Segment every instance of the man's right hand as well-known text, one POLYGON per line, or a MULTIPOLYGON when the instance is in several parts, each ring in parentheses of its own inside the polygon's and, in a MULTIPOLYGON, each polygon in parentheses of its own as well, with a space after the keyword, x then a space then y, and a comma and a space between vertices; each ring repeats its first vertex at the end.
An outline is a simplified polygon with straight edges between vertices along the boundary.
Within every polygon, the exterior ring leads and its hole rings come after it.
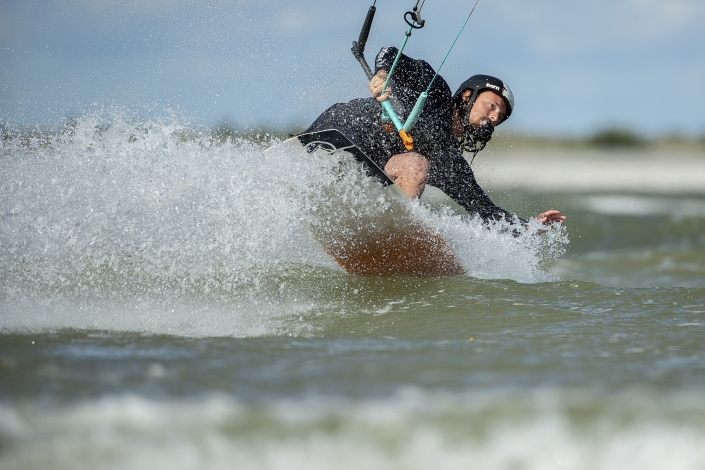
POLYGON ((388 75, 387 71, 383 70, 379 70, 372 78, 370 81, 369 86, 370 91, 375 98, 380 102, 387 100, 391 92, 391 88, 392 87, 388 86, 384 94, 382 94, 382 89, 386 80, 388 75))

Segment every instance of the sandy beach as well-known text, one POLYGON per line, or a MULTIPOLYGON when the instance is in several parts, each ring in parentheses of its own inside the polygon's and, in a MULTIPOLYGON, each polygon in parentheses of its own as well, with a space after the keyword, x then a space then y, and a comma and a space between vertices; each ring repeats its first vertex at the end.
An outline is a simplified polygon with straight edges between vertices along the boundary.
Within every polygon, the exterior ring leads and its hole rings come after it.
POLYGON ((527 148, 523 149, 495 150, 489 149, 479 154, 473 164, 476 177, 483 188, 499 190, 516 189, 534 192, 586 192, 591 191, 672 194, 705 194, 705 152, 678 149, 618 150, 598 150, 555 148, 527 148))

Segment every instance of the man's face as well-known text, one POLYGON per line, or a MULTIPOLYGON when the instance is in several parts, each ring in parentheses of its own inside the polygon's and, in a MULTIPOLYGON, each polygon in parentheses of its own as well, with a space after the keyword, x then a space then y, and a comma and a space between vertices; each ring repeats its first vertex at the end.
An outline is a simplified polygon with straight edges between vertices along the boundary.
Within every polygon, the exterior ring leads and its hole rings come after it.
POLYGON ((485 90, 479 94, 470 112, 469 119, 470 124, 474 125, 478 125, 485 121, 489 121, 493 128, 497 126, 504 120, 506 113, 506 106, 504 101, 500 96, 489 90, 485 90))

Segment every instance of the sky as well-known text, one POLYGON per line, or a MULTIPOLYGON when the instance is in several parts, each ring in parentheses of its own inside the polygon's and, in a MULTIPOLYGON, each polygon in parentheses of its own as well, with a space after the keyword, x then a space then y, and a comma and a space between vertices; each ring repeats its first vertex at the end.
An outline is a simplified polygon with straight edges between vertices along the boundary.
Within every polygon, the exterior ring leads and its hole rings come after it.
MULTIPOLYGON (((25 125, 58 123, 66 117, 114 110, 129 116, 169 117, 210 126, 225 120, 241 126, 265 125, 272 126, 307 125, 330 105, 368 95, 365 76, 350 52, 351 42, 356 39, 371 1, 307 0, 205 0, 194 2, 178 0, 0 0, 0 122, 25 125)), ((440 73, 454 90, 463 80, 476 73, 495 75, 508 82, 514 93, 517 107, 505 127, 521 133, 557 136, 580 136, 617 125, 647 135, 705 135, 705 0, 481 0, 440 73)), ((438 67, 475 1, 427 0, 421 10, 427 26, 412 33, 404 53, 438 67)), ((370 63, 381 46, 402 44, 406 27, 402 15, 413 7, 416 0, 377 0, 377 12, 365 53, 370 63)))

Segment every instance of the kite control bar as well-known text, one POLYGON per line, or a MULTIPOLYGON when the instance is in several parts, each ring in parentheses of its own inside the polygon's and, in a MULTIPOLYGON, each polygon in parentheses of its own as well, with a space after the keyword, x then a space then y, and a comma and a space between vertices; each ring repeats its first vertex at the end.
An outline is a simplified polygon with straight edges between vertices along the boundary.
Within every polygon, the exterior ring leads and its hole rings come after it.
MULTIPOLYGON (((374 75, 364 56, 364 51, 376 10, 376 0, 374 4, 369 8, 357 41, 353 41, 351 51, 360 64, 368 79, 371 80, 374 75)), ((391 96, 389 99, 392 104, 393 110, 402 109, 395 97, 391 96)))
POLYGON ((376 10, 375 3, 376 5, 376 0, 375 1, 368 11, 359 36, 358 41, 353 41, 351 50, 354 56, 358 60, 369 80, 374 76, 364 56, 364 51, 376 10))
MULTIPOLYGON (((401 109, 396 99, 392 96, 380 103, 383 109, 382 120, 386 122, 392 121, 408 151, 413 149, 413 139, 408 133, 415 123, 427 97, 422 95, 419 99, 406 122, 402 123, 395 109, 401 109)), ((358 41, 353 41, 351 51, 362 67, 368 79, 372 79, 373 73, 364 56, 364 51, 376 10, 376 0, 369 9, 359 35, 358 41)), ((421 8, 426 0, 418 0, 412 11, 407 11, 404 15, 404 20, 409 26, 402 45, 397 54, 382 89, 383 91, 387 89, 394 71, 413 29, 421 29, 426 22, 421 18, 421 8)))
MULTIPOLYGON (((416 102, 414 107, 404 123, 399 118, 395 109, 401 109, 393 96, 381 102, 382 110, 382 120, 386 122, 392 121, 407 150, 413 150, 413 140, 409 133, 414 126, 428 97, 432 85, 468 21, 480 0, 476 0, 468 16, 459 31, 439 67, 425 91, 421 93, 416 102)), ((395 58, 382 88, 382 94, 387 89, 395 69, 413 29, 422 29, 425 23, 421 16, 421 9, 426 0, 418 0, 412 11, 407 11, 404 15, 404 20, 409 27, 405 34, 404 40, 395 58)), ((368 78, 372 80, 373 74, 364 57, 364 50, 369 34, 376 9, 376 0, 369 9, 357 42, 353 41, 352 53, 360 63, 368 78)))

